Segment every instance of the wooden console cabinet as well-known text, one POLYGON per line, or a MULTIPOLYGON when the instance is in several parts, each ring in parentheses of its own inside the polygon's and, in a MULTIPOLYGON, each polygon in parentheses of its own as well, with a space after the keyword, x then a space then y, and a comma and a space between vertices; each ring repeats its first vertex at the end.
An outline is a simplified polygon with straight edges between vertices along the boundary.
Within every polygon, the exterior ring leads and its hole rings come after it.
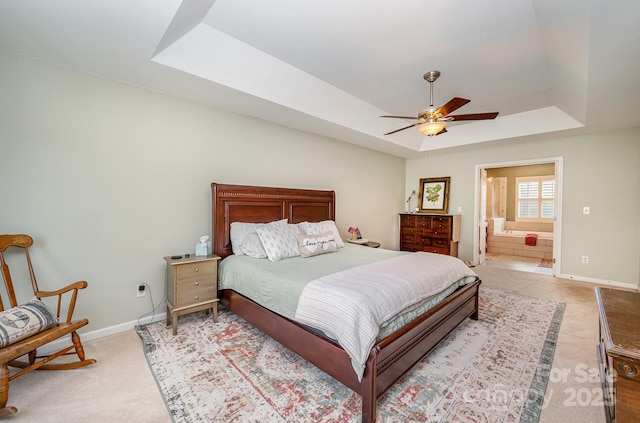
POLYGON ((402 213, 400 216, 400 250, 405 251, 422 251, 454 256, 458 257, 458 245, 460 233, 460 215, 450 215, 418 214, 402 213))
POLYGON ((609 423, 623 423, 640 422, 640 293, 620 290, 596 287, 595 292, 599 311, 600 327, 600 337, 597 349, 602 387, 604 392, 605 414, 609 423))

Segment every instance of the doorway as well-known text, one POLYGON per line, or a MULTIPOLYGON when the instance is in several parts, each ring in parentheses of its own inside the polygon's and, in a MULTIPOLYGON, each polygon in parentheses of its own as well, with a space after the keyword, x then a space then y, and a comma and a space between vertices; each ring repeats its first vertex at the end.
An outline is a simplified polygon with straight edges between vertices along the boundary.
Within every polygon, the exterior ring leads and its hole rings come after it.
MULTIPOLYGON (((546 165, 551 167, 555 179, 555 197, 553 207, 553 216, 552 223, 546 225, 552 225, 552 241, 551 274, 556 275, 560 273, 562 191, 562 175, 563 165, 562 156, 549 158, 492 163, 476 165, 476 192, 474 220, 474 232, 473 263, 480 266, 489 258, 494 258, 495 254, 490 253, 487 257, 487 244, 488 232, 494 230, 493 226, 488 224, 493 217, 500 217, 510 219, 509 214, 513 215, 516 204, 514 199, 505 200, 505 197, 497 198, 505 189, 507 178, 498 177, 495 186, 489 180, 489 176, 492 172, 497 175, 501 174, 500 170, 511 168, 535 167, 531 165, 546 165)), ((525 254, 534 254, 529 247, 525 247, 525 254)), ((531 262, 531 257, 523 258, 522 262, 531 262)), ((505 252, 504 256, 509 256, 509 252, 505 252)), ((512 259, 508 257, 502 257, 506 259, 512 259)), ((513 259, 518 260, 518 256, 513 259)))

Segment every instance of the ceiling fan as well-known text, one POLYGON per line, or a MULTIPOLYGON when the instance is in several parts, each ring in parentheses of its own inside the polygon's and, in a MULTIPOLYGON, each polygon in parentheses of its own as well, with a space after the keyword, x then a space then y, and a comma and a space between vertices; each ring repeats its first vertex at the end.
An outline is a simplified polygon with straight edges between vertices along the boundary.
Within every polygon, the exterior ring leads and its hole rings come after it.
POLYGON ((420 132, 428 136, 433 136, 442 134, 446 132, 446 123, 450 121, 460 121, 481 120, 494 119, 498 114, 498 112, 450 115, 454 111, 470 102, 470 100, 457 97, 452 98, 449 102, 437 109, 433 105, 433 83, 442 74, 438 71, 429 71, 422 76, 430 85, 430 106, 419 113, 417 117, 409 116, 395 116, 385 115, 380 117, 387 118, 392 118, 418 120, 417 123, 383 134, 389 135, 415 126, 420 132))

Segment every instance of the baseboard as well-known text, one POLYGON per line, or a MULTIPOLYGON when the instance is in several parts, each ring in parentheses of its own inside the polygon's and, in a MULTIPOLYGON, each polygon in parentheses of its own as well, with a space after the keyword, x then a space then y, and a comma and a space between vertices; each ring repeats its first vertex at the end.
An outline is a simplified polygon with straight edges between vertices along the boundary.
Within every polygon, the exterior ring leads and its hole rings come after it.
MULTIPOLYGON (((145 324, 165 320, 166 316, 166 312, 165 312, 152 316, 147 316, 131 321, 104 328, 86 332, 79 332, 83 343, 129 330, 140 324, 145 324)), ((71 341, 70 336, 66 336, 51 342, 40 348, 38 351, 47 354, 55 352, 68 345, 71 341)))
POLYGON ((556 276, 556 277, 564 279, 574 280, 586 282, 595 284, 635 290, 637 291, 639 287, 635 284, 606 280, 573 275, 567 274, 561 274, 556 276))

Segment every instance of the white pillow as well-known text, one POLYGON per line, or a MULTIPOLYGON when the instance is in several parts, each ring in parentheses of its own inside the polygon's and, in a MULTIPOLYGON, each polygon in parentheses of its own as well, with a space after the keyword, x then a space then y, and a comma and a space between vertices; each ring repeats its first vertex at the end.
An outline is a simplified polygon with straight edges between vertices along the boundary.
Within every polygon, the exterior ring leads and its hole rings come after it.
POLYGON ((257 233, 258 232, 251 232, 246 235, 245 239, 241 242, 240 247, 241 252, 245 255, 256 258, 261 258, 259 259, 267 258, 267 254, 257 233))
POLYGON ((256 228, 256 231, 266 252, 267 258, 272 262, 292 257, 300 256, 300 251, 297 240, 297 235, 301 233, 297 225, 292 224, 290 225, 266 225, 256 228))
POLYGON ((243 248, 247 248, 251 251, 259 251, 262 247, 258 239, 254 237, 248 240, 246 239, 248 234, 255 233, 257 227, 268 225, 286 225, 288 222, 287 218, 267 223, 256 223, 236 222, 232 222, 230 226, 230 242, 231 240, 233 254, 238 255, 250 255, 245 252, 243 248))
POLYGON ((335 239, 335 235, 330 231, 315 235, 303 234, 298 234, 297 237, 301 257, 309 257, 321 254, 329 253, 338 251, 335 239))
POLYGON ((320 222, 302 222, 298 224, 301 231, 306 234, 315 235, 325 232, 332 232, 335 237, 335 241, 338 248, 342 248, 345 245, 333 220, 327 220, 320 222))

